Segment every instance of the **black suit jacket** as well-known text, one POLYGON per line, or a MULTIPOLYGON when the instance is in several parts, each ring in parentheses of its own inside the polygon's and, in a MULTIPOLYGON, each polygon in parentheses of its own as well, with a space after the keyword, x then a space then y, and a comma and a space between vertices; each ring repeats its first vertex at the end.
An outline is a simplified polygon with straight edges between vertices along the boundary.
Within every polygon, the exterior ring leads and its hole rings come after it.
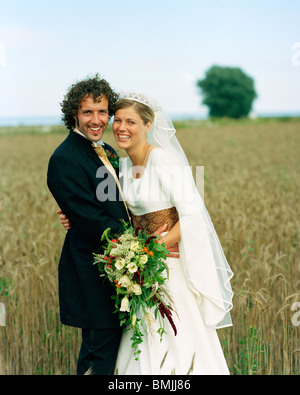
MULTIPOLYGON (((103 278, 100 278, 97 266, 93 264, 93 253, 98 251, 101 246, 100 238, 105 228, 111 228, 113 232, 117 232, 122 228, 121 219, 128 221, 126 210, 124 204, 119 198, 118 189, 112 176, 102 171, 106 169, 92 147, 91 142, 71 130, 69 135, 53 153, 49 162, 47 178, 48 186, 58 205, 71 221, 71 228, 66 235, 59 264, 59 291, 60 315, 62 323, 71 326, 90 329, 119 327, 119 320, 117 315, 113 313, 115 309, 111 296, 114 291, 112 285, 107 281, 103 282, 103 278), (107 189, 103 187, 108 182, 115 187, 116 195, 110 196, 110 200, 100 202, 99 197, 105 200, 107 189)), ((107 144, 106 147, 113 151, 107 144)))

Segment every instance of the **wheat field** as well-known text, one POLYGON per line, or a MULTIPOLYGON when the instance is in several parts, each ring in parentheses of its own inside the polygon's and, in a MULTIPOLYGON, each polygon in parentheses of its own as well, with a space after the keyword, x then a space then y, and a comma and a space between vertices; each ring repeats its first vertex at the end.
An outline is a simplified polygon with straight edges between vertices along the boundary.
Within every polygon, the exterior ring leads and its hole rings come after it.
MULTIPOLYGON (((192 166, 204 166, 205 191, 205 202, 231 267, 235 274, 231 284, 234 291, 233 326, 219 331, 220 340, 232 375, 300 375, 300 326, 292 324, 292 305, 300 300, 299 221, 299 165, 300 119, 283 120, 221 121, 186 122, 178 124, 177 135, 189 159, 192 166)), ((40 128, 0 129, 0 227, 0 302, 4 303, 7 311, 6 326, 0 328, 0 374, 19 375, 76 375, 76 363, 81 340, 79 330, 61 325, 59 319, 57 268, 65 232, 59 224, 56 213, 57 207, 46 186, 46 171, 49 158, 54 149, 67 136, 57 128, 40 128)), ((105 140, 114 146, 113 135, 107 130, 105 140)))

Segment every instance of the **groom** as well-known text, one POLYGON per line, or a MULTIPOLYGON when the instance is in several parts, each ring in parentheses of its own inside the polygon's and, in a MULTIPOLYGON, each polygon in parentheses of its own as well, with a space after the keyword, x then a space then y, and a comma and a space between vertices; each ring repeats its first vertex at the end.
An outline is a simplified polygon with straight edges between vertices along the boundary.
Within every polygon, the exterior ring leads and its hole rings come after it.
POLYGON ((64 123, 70 131, 68 136, 54 152, 49 161, 47 180, 48 186, 58 205, 73 225, 66 235, 59 264, 59 290, 60 316, 62 324, 82 328, 82 343, 78 360, 77 374, 81 375, 91 369, 93 374, 113 374, 117 354, 121 336, 121 331, 118 316, 114 313, 114 303, 111 298, 113 287, 100 279, 97 266, 93 264, 93 253, 99 251, 101 235, 106 228, 111 228, 113 233, 118 232, 122 227, 121 218, 128 222, 127 212, 123 202, 119 197, 118 188, 114 188, 115 196, 99 196, 104 189, 97 189, 101 182, 116 186, 116 182, 111 173, 106 171, 104 164, 94 149, 98 142, 105 149, 114 150, 102 141, 103 134, 113 113, 118 96, 111 88, 108 83, 97 75, 79 82, 70 87, 61 104, 64 123))

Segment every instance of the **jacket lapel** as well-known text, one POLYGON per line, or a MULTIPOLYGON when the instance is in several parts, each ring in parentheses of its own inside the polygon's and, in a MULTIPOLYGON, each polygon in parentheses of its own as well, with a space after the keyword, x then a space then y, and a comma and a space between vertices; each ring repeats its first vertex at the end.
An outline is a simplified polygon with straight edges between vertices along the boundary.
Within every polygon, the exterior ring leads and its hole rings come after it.
POLYGON ((87 150, 87 155, 99 165, 97 166, 104 166, 103 162, 101 160, 96 153, 92 147, 92 145, 88 151, 87 150))
POLYGON ((70 130, 70 137, 75 145, 79 146, 81 149, 85 151, 88 156, 98 164, 98 166, 102 166, 104 165, 103 163, 96 153, 92 146, 91 142, 72 130, 70 130))

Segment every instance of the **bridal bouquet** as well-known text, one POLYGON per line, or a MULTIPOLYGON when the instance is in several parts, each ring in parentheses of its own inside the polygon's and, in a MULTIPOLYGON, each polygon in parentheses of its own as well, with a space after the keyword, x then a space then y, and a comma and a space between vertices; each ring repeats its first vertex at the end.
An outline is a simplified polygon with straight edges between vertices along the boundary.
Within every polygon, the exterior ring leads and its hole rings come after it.
POLYGON ((157 236, 150 236, 145 233, 142 227, 134 228, 129 226, 129 224, 123 223, 123 230, 120 235, 115 238, 110 235, 110 229, 105 230, 101 239, 104 243, 104 254, 94 254, 94 264, 97 264, 100 272, 100 276, 108 279, 115 288, 115 293, 112 297, 115 301, 115 313, 119 313, 120 325, 133 330, 132 345, 136 357, 141 351, 137 349, 138 344, 142 343, 142 327, 145 323, 150 327, 157 319, 160 325, 158 331, 161 339, 165 332, 162 318, 167 317, 176 335, 176 328, 172 319, 172 312, 171 301, 163 286, 168 276, 168 268, 166 262, 166 256, 169 252, 164 246, 156 242, 157 236))

